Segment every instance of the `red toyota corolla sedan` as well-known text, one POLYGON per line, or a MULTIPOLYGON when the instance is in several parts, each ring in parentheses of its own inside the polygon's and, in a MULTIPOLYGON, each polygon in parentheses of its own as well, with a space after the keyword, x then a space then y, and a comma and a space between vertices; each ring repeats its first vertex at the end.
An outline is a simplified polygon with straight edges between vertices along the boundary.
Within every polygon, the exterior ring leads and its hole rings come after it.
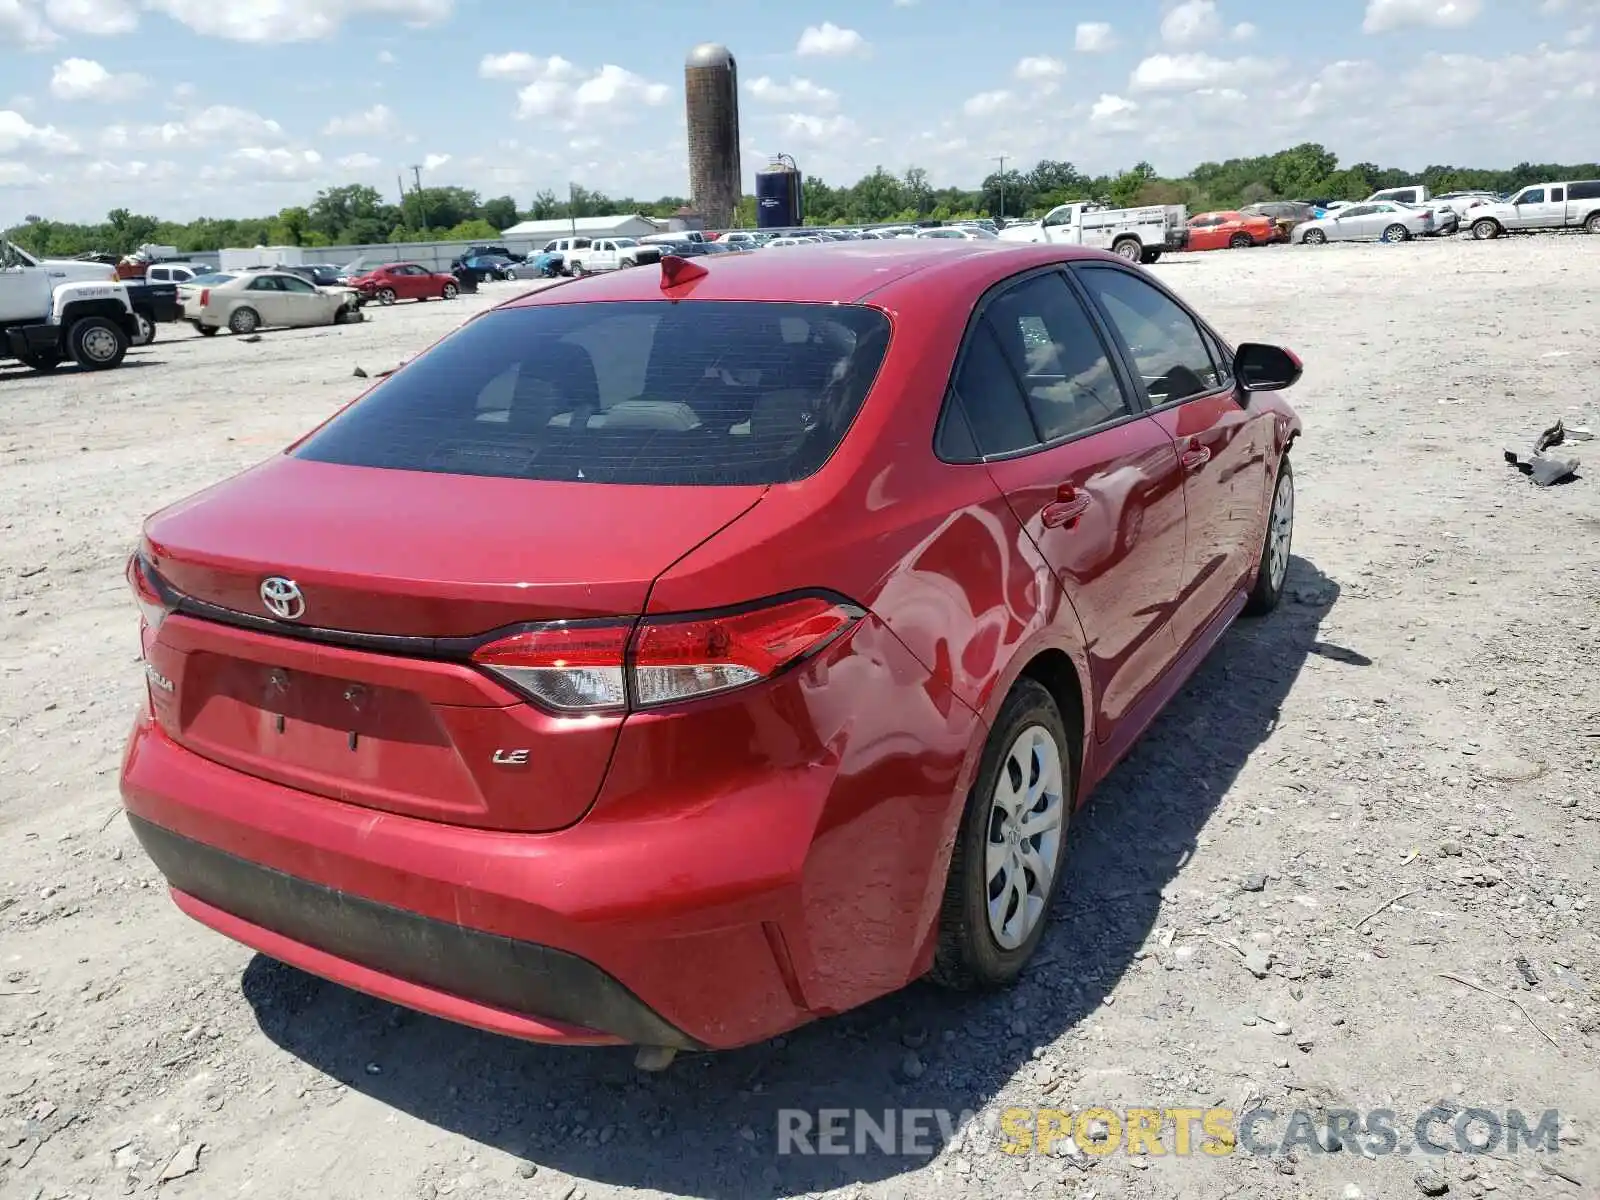
POLYGON ((1301 423, 1273 393, 1297 381, 1300 362, 1275 346, 1230 345, 1149 274, 1105 253, 1068 247, 920 239, 684 261, 562 284, 478 315, 279 456, 151 517, 128 573, 140 606, 149 698, 127 748, 121 787, 131 823, 185 913, 270 956, 387 1000, 500 1033, 549 1042, 731 1048, 864 1003, 928 973, 953 986, 1005 985, 1033 954, 1060 879, 1068 819, 1240 613, 1274 607, 1288 567, 1294 500, 1288 454, 1301 423))

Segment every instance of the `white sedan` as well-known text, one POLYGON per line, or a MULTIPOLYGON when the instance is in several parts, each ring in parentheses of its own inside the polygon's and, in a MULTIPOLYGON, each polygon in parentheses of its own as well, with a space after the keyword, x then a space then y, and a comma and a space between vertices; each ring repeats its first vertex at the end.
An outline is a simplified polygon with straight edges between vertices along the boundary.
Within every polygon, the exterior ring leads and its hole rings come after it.
POLYGON ((225 328, 236 334, 250 334, 263 327, 298 327, 340 324, 359 317, 360 292, 351 287, 318 287, 296 274, 274 271, 253 271, 238 274, 222 273, 203 275, 178 286, 178 297, 184 316, 199 333, 210 336, 225 328))
POLYGON ((1432 234, 1435 230, 1435 220, 1431 211, 1416 208, 1395 202, 1356 203, 1315 220, 1303 223, 1294 228, 1290 236, 1291 243, 1317 245, 1334 241, 1375 240, 1397 242, 1432 234))
POLYGON ((918 239, 979 240, 998 240, 997 235, 986 230, 979 226, 946 226, 920 229, 915 235, 918 239))

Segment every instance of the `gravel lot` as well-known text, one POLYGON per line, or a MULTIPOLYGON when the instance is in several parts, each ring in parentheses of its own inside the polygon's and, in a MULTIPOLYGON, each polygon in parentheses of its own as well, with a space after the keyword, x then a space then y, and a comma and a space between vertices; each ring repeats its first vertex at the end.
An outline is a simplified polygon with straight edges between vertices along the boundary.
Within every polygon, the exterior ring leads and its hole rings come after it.
POLYGON ((709 1196, 1256 1197, 1557 1196, 1600 1195, 1600 960, 1591 895, 1600 816, 1600 442, 1574 448, 1591 468, 1568 485, 1538 489, 1503 463, 1500 450, 1555 421, 1599 423, 1600 237, 1551 238, 1224 252, 1166 260, 1154 269, 1235 338, 1286 342, 1306 359, 1306 378, 1292 395, 1308 427, 1296 454, 1300 499, 1290 601, 1273 618, 1236 627, 1077 824, 1065 896, 1034 971, 1006 996, 956 999, 924 986, 737 1054, 685 1058, 663 1076, 636 1076, 628 1051, 556 1050, 500 1040, 377 1003, 252 955, 180 916, 118 813, 116 767, 139 688, 134 608, 120 574, 143 515, 268 455, 363 388, 351 371, 387 368, 511 290, 377 311, 365 326, 204 340, 177 326, 110 375, 37 377, 0 365, 0 1196, 299 1195, 340 1198, 709 1196), (1434 1105, 1563 1115, 1559 1154, 1372 1155, 1302 1145, 1288 1157, 1104 1154, 1007 1155, 973 1132, 935 1155, 776 1156, 779 1109, 1227 1108, 1395 1110, 1403 1147, 1415 1116, 1434 1105))

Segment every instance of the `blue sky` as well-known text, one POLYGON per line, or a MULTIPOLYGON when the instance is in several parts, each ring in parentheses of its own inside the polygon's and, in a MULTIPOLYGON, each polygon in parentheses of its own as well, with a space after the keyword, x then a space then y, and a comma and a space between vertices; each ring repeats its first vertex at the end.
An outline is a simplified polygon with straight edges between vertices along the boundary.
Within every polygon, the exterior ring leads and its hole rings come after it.
POLYGON ((396 173, 422 163, 425 183, 460 184, 527 203, 536 190, 568 183, 647 198, 686 192, 682 69, 685 52, 702 39, 725 42, 739 59, 745 176, 781 150, 832 183, 851 182, 876 164, 925 167, 936 184, 975 184, 1001 153, 1023 166, 1048 155, 1098 173, 1148 159, 1164 172, 1182 172, 1201 160, 1263 153, 1304 140, 1324 141, 1346 161, 1491 165, 1593 159, 1600 65, 1600 0, 1094 0, 1087 1, 813 0, 786 6, 699 0, 0 0, 0 227, 33 212, 61 219, 97 219, 116 206, 173 217, 257 215, 309 200, 319 187, 360 180, 394 193, 396 173))

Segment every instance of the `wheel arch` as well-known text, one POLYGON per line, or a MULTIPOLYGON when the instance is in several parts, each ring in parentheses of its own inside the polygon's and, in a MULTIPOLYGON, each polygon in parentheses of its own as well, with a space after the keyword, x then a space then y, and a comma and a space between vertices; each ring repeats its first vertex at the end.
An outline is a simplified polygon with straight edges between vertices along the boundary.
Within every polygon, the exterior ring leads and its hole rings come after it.
POLYGON ((60 315, 60 324, 64 328, 81 319, 93 316, 106 317, 121 325, 133 316, 132 311, 118 299, 108 298, 69 300, 62 308, 60 315))
POLYGON ((1050 693, 1060 712, 1068 734, 1068 750, 1076 801, 1081 802, 1084 797, 1083 788, 1084 751, 1087 739, 1086 690, 1077 666, 1070 655, 1058 647, 1052 647, 1035 654, 1022 669, 1017 679, 1030 679, 1039 683, 1050 693))

